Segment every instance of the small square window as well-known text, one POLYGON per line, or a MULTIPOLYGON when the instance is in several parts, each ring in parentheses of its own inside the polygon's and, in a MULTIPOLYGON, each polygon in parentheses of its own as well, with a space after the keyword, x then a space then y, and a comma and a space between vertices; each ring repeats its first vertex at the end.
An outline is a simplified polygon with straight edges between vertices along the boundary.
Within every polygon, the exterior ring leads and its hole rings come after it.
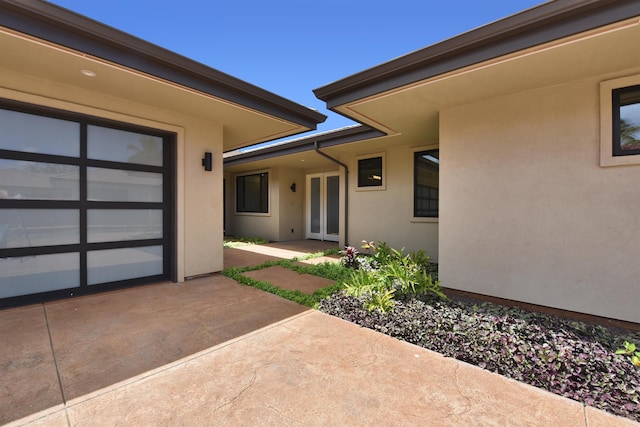
POLYGON ((358 187, 366 188, 367 187, 383 187, 383 156, 377 156, 379 157, 363 158, 358 160, 358 187))
POLYGON ((628 87, 612 90, 613 144, 613 156, 635 155, 640 154, 640 85, 636 86, 628 87))
POLYGON ((269 176, 268 172, 254 174, 236 177, 236 212, 243 213, 269 213, 269 176))

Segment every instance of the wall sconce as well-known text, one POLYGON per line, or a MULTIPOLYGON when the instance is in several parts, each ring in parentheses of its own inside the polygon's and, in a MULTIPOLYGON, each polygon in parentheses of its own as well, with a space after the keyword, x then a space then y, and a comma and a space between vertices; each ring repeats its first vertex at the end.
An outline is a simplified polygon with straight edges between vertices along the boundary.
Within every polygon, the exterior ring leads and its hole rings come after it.
POLYGON ((210 152, 205 152, 204 157, 202 160, 202 167, 203 165, 205 171, 212 171, 212 153, 210 152))
POLYGON ((290 187, 290 188, 292 192, 296 192, 296 183, 292 183, 290 187))

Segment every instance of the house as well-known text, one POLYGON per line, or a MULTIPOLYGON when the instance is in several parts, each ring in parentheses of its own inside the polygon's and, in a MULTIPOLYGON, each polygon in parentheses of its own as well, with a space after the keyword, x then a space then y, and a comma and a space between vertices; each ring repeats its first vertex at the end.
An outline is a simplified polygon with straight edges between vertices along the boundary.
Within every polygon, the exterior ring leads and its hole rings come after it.
POLYGON ((633 183, 640 179, 640 101, 640 1, 555 0, 543 4, 316 89, 316 96, 327 103, 328 108, 361 123, 353 127, 294 140, 268 149, 245 152, 225 159, 227 231, 239 235, 260 235, 272 240, 307 238, 331 239, 359 246, 361 240, 387 241, 391 246, 426 250, 439 264, 440 279, 447 288, 539 306, 636 323, 640 322, 637 300, 640 272, 640 196, 633 183), (260 204, 247 204, 249 196, 260 204))
POLYGON ((164 280, 177 281, 222 269, 223 218, 222 157, 224 151, 313 130, 326 116, 245 82, 117 30, 44 1, 0 0, 0 251, 0 307, 164 280))

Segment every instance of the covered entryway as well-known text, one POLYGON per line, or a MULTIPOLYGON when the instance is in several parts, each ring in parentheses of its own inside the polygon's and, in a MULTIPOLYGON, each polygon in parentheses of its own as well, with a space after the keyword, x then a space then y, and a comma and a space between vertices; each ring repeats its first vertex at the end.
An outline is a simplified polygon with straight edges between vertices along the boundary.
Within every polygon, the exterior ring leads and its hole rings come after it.
POLYGON ((335 241, 339 241, 340 213, 340 177, 338 172, 333 173, 323 173, 307 175, 306 182, 306 213, 307 211, 306 237, 312 239, 335 241))
POLYGON ((0 143, 0 307, 21 304, 174 278, 172 217, 173 195, 173 156, 175 136, 168 132, 125 124, 77 114, 7 101, 0 101, 0 128, 2 132, 0 143))

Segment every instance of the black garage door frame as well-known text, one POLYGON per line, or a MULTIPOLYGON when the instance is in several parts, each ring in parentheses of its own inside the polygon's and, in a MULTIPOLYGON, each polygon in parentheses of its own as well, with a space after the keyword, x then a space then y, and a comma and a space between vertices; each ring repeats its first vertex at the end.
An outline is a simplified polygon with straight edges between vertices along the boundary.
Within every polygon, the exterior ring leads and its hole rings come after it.
POLYGON ((29 246, 25 247, 0 247, 0 269, 3 261, 7 261, 44 255, 77 253, 79 257, 79 286, 42 292, 18 295, 0 299, 0 308, 22 305, 163 281, 177 281, 176 246, 177 227, 175 223, 176 213, 176 133, 106 119, 87 115, 4 99, 0 99, 0 109, 31 115, 63 120, 79 124, 79 157, 73 157, 7 149, 10 145, 2 143, 2 129, 0 129, 0 160, 27 162, 34 164, 50 164, 71 167, 79 172, 79 195, 76 200, 49 200, 36 198, 0 197, 0 210, 49 210, 71 210, 79 212, 79 240, 71 244, 29 246), (157 165, 95 159, 89 158, 87 152, 87 133, 90 126, 142 134, 162 139, 162 165, 157 165), (93 251, 116 249, 158 247, 162 250, 162 273, 89 285, 87 255, 93 251), (88 172, 92 168, 96 170, 116 170, 129 173, 162 174, 162 201, 127 201, 89 200, 87 190, 88 172), (91 210, 107 212, 116 210, 127 215, 127 210, 148 211, 162 211, 162 236, 146 239, 103 241, 88 241, 88 214, 91 210))

